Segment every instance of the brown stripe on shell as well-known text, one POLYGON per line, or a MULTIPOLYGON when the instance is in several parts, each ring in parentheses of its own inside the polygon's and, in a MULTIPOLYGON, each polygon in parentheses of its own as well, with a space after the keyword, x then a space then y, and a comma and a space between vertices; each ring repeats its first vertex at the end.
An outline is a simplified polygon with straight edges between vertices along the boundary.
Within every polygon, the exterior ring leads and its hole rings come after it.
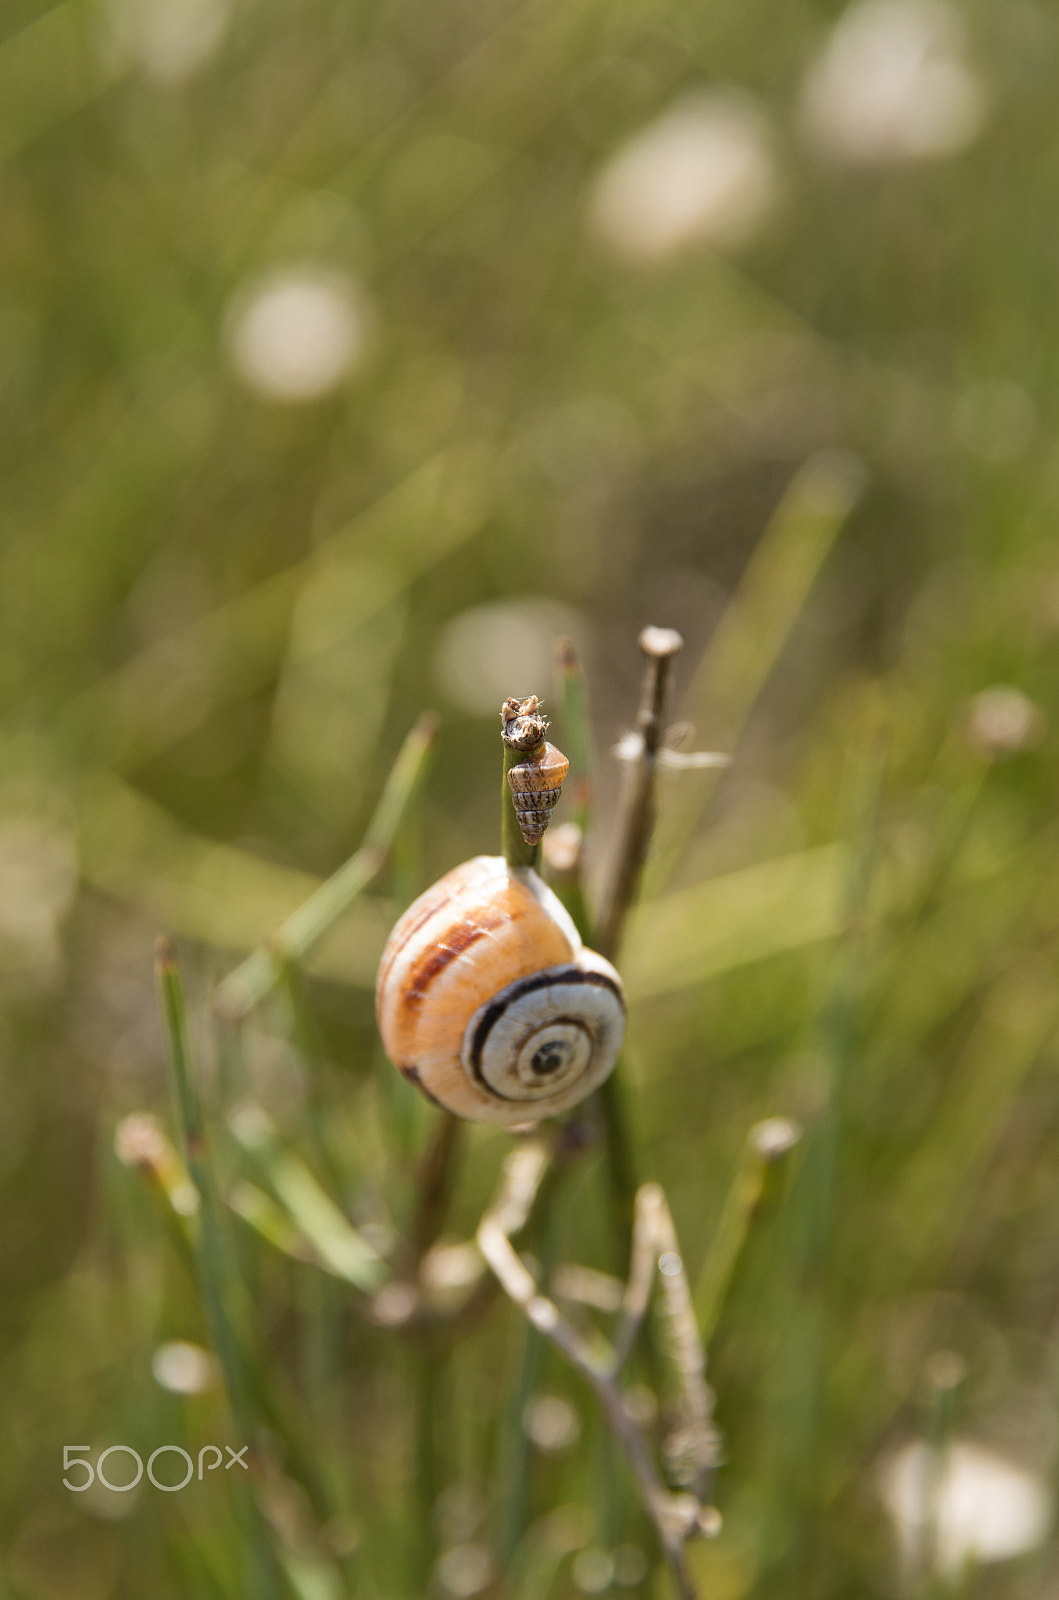
POLYGON ((521 815, 538 810, 549 813, 555 806, 562 792, 561 784, 550 791, 517 792, 513 796, 514 809, 521 815))
POLYGON ((447 885, 447 879, 443 878, 435 887, 419 898, 394 927, 377 978, 377 989, 381 990, 388 980, 394 963, 403 953, 409 941, 452 900, 461 887, 447 885))
POLYGON ((430 946, 424 957, 412 971, 402 994, 402 1005, 418 1008, 433 981, 449 965, 477 942, 512 919, 509 915, 487 917, 478 913, 473 921, 468 919, 456 924, 446 931, 445 942, 430 946))
POLYGON ((529 844, 535 844, 539 842, 550 823, 552 811, 562 792, 561 786, 549 794, 517 794, 513 796, 517 820, 524 840, 529 844))
POLYGON ((433 1104, 441 1109, 446 1109, 425 1084, 417 1067, 409 1064, 397 1063, 398 1069, 405 1078, 416 1086, 433 1104))

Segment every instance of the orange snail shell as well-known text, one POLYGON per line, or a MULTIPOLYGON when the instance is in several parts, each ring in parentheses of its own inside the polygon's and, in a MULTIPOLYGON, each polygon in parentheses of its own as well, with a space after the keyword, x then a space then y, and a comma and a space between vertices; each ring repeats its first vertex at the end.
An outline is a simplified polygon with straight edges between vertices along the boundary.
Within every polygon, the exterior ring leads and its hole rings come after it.
POLYGON ((377 1022, 386 1051, 399 1070, 437 1103, 464 1118, 504 1124, 524 1123, 566 1111, 596 1089, 614 1067, 624 1034, 625 1006, 620 978, 608 961, 585 947, 562 904, 531 869, 511 869, 502 857, 475 857, 448 873, 414 902, 392 931, 380 963, 376 994, 377 1022))
POLYGON ((546 741, 540 753, 508 769, 507 777, 520 830, 524 841, 531 846, 539 843, 550 822, 551 814, 561 795, 563 783, 569 770, 569 762, 563 753, 546 741))

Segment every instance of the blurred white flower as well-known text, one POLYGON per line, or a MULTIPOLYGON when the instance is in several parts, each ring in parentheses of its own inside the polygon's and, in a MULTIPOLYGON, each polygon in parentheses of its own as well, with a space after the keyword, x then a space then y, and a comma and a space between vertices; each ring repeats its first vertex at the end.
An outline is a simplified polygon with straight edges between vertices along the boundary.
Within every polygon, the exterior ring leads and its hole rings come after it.
POLYGON ((519 603, 497 602, 474 607, 452 618, 442 632, 435 655, 435 674, 449 699, 471 713, 497 713, 507 695, 528 693, 550 683, 554 679, 555 640, 563 635, 583 642, 585 630, 579 614, 555 602, 542 599, 528 599, 519 603))
POLYGON ((587 1548, 577 1553, 572 1564, 572 1576, 575 1583, 582 1592, 588 1594, 601 1594, 610 1587, 614 1579, 614 1563, 610 1555, 601 1549, 587 1548))
POLYGON ((488 1507, 478 1486, 469 1480, 457 1479, 442 1490, 433 1509, 433 1519, 442 1549, 468 1544, 486 1516, 488 1507))
POLYGON ((163 1388, 176 1394, 193 1395, 203 1393, 217 1382, 217 1364, 210 1352, 197 1345, 181 1341, 174 1341, 159 1346, 152 1357, 152 1372, 156 1382, 163 1388))
POLYGON ((437 1579, 442 1589, 459 1600, 479 1593, 489 1585, 495 1575, 492 1559, 485 1545, 474 1543, 455 1545, 440 1556, 436 1570, 437 1579))
POLYGON ((1041 1478, 966 1440, 953 1442, 938 1458, 931 1446, 921 1441, 907 1445, 892 1458, 882 1473, 882 1494, 906 1551, 914 1555, 922 1549, 933 1521, 936 1541, 935 1557, 938 1568, 947 1573, 959 1572, 968 1561, 990 1562, 1013 1558, 1038 1546, 1046 1536, 1051 1520, 1050 1498, 1041 1478))
POLYGON ((801 110, 808 134, 831 156, 852 163, 884 163, 947 157, 966 147, 979 133, 987 111, 984 85, 966 61, 962 17, 946 0, 855 0, 840 17, 803 84, 801 110))
POLYGON ((208 60, 222 41, 231 17, 230 0, 111 0, 107 18, 109 54, 120 64, 137 66, 156 82, 178 84, 191 78, 208 60))
POLYGON ((732 248, 747 242, 757 231, 776 197, 777 181, 770 131, 764 113, 749 95, 733 90, 713 90, 683 98, 619 149, 599 176, 590 198, 589 217, 596 234, 623 260, 648 263, 661 261, 690 245, 701 243, 732 248))
POLYGON ((362 360, 367 342, 369 319, 363 295, 357 284, 345 274, 297 266, 277 273, 238 292, 226 319, 226 342, 232 365, 245 383, 264 397, 281 402, 312 401, 335 389, 362 360))
POLYGON ((576 1409, 564 1396, 539 1392, 527 1402, 523 1414, 523 1429, 528 1439, 538 1450, 547 1455, 562 1455, 572 1448, 580 1438, 581 1426, 576 1409))
POLYGON ((583 844, 582 830, 576 822, 565 822, 549 829, 542 842, 542 851, 545 863, 551 872, 559 875, 575 873, 581 859, 583 844))
POLYGON ((420 1277, 425 1286, 436 1291, 466 1288, 481 1276, 482 1268, 481 1256, 474 1244, 470 1242, 439 1241, 428 1252, 420 1264, 420 1277))
POLYGON ((969 703, 966 714, 967 737, 971 745, 979 754, 995 759, 1008 757, 1039 744, 1048 727, 1044 710, 1021 691, 1013 687, 999 685, 980 691, 969 703))
POLYGON ((384 1285, 375 1295, 372 1302, 372 1313, 377 1323, 383 1327, 401 1327, 408 1323, 419 1307, 419 1297, 413 1285, 396 1281, 384 1285))

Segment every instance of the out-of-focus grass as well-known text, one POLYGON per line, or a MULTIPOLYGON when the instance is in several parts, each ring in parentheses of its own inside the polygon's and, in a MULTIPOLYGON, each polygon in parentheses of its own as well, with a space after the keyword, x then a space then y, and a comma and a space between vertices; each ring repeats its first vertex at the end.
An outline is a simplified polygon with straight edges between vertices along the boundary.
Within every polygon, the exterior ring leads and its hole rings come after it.
MULTIPOLYGON (((709 1351, 726 1456, 716 1484, 724 1531, 693 1554, 709 1597, 926 1593, 931 1577, 906 1571, 880 1493, 880 1463, 931 1426, 930 1356, 952 1349, 967 1365, 950 1428, 1045 1478, 1054 1472, 1059 1123, 1056 1053, 1056 407, 1051 329, 1058 216, 1052 148, 1059 24, 1037 3, 968 6, 966 60, 989 106, 978 138, 933 160, 851 165, 813 146, 796 106, 837 10, 649 0, 424 7, 209 0, 14 0, 0 19, 0 1185, 0 1376, 9 1422, 0 1470, 0 1581, 17 1600, 240 1594, 245 1571, 238 1502, 220 1471, 175 1494, 63 1489, 63 1445, 239 1444, 220 1385, 182 1394, 151 1375, 160 1346, 209 1342, 174 1153, 126 1168, 112 1149, 131 1112, 168 1114, 150 951, 163 927, 184 951, 214 1162, 251 1321, 253 1409, 270 1464, 261 1491, 284 1583, 304 1597, 493 1594, 665 1593, 642 1516, 577 1382, 550 1357, 520 1373, 524 1331, 498 1303, 429 1348, 398 1332, 400 1304, 365 1319, 365 1268, 409 1228, 432 1115, 383 1061, 371 1017, 373 966, 396 911, 446 867, 498 846, 496 708, 506 693, 545 693, 563 744, 553 633, 572 633, 586 662, 597 762, 589 883, 599 881, 617 786, 608 751, 635 713, 637 628, 651 620, 686 634, 679 686, 698 748, 732 748, 731 769, 662 773, 659 845, 621 962, 630 994, 629 1091, 643 1175, 663 1179, 693 1276, 704 1268, 753 1124, 778 1114, 804 1125, 787 1192, 757 1219, 736 1259, 709 1351), (593 185, 615 151, 679 98, 737 84, 767 129, 775 199, 756 233, 636 257, 591 226, 593 185), (440 712, 435 764, 384 870, 239 1035, 211 1029, 212 987, 316 890, 360 844, 401 741, 424 707, 440 712), (275 282, 307 286, 326 325, 316 398, 277 397, 275 330, 248 366, 246 310, 275 282), (225 1120, 236 1100, 262 1105, 277 1144, 250 1159, 225 1120), (553 1400, 551 1433, 515 1414, 520 1382, 553 1400), (507 1573, 488 1565, 499 1536, 514 1552, 507 1573), (512 1460, 523 1505, 500 1503, 512 1460), (868 838, 864 772, 879 774, 868 838)), ((465 1138, 450 1231, 429 1259, 438 1305, 464 1293, 477 1268, 466 1250, 508 1140, 478 1128, 465 1138)), ((611 1268, 603 1177, 593 1156, 565 1178, 540 1255, 611 1268)), ((973 1592, 1039 1600, 1056 1582, 1054 1543, 966 1577, 973 1592)))

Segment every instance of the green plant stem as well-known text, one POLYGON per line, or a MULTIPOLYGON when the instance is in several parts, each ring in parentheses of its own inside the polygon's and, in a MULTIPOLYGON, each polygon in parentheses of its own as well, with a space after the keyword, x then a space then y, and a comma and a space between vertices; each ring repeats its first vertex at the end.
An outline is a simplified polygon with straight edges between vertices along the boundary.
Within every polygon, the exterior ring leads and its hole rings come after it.
POLYGON ((415 1374, 416 1454, 415 1486, 417 1537, 417 1580, 423 1593, 427 1589, 434 1561, 436 1541, 434 1527, 437 1503, 443 1487, 439 1442, 441 1435, 441 1420, 438 1415, 445 1356, 440 1352, 426 1346, 411 1354, 416 1366, 415 1374))
POLYGON ((638 1186, 638 1170, 630 1124, 628 1097, 622 1072, 622 1058, 619 1059, 614 1070, 597 1092, 603 1118, 605 1138, 606 1172, 615 1242, 615 1264, 620 1273, 624 1273, 631 1252, 636 1190, 638 1186))
POLYGON ((754 1126, 748 1136, 742 1160, 725 1201, 720 1220, 699 1276, 694 1295, 695 1312, 704 1344, 708 1346, 717 1326, 740 1261, 753 1229, 764 1217, 781 1188, 791 1153, 800 1136, 800 1130, 786 1119, 776 1118, 754 1126))
MULTIPOLYGON (((824 450, 810 457, 795 473, 756 546, 736 592, 701 659, 683 702, 682 713, 719 748, 732 751, 794 628, 834 542, 863 494, 864 472, 859 462, 841 452, 824 450)), ((711 772, 706 783, 686 784, 660 829, 650 873, 652 892, 666 885, 691 839, 705 802, 714 789, 715 775, 711 772)))
POLYGON ((592 814, 591 740, 585 676, 572 641, 563 638, 558 644, 558 664, 561 682, 563 733, 563 744, 571 767, 563 789, 569 800, 569 819, 578 834, 570 860, 560 867, 544 853, 551 872, 550 884, 571 916, 583 940, 594 948, 594 931, 584 886, 586 843, 590 833, 592 814))
MULTIPOLYGON (((542 1380, 546 1350, 545 1339, 530 1322, 522 1326, 520 1349, 517 1358, 518 1380, 509 1390, 502 1424, 500 1478, 503 1488, 502 1514, 497 1537, 497 1553, 502 1570, 506 1569, 525 1534, 531 1518, 530 1452, 523 1421, 527 1405, 542 1380)), ((546 1280, 556 1258, 558 1241, 555 1210, 550 1206, 537 1213, 537 1233, 542 1280, 546 1280)), ((553 1166, 544 1175, 538 1200, 546 1198, 554 1200, 563 1169, 553 1166)))
POLYGON ((424 713, 409 733, 398 755, 359 849, 280 925, 268 941, 253 952, 220 984, 214 1003, 219 1014, 230 1020, 244 1017, 281 982, 285 965, 301 961, 383 868, 396 834, 422 783, 436 731, 436 716, 424 713))
POLYGON ((885 751, 873 746, 859 759, 853 773, 853 847, 843 899, 844 939, 835 954, 832 978, 818 1024, 818 1055, 826 1075, 823 1107, 806 1145, 790 1219, 796 1241, 791 1264, 794 1273, 787 1335, 792 1369, 800 1370, 799 1387, 784 1423, 784 1446, 776 1461, 779 1494, 773 1506, 787 1522, 787 1549, 777 1568, 766 1574, 765 1588, 772 1589, 784 1569, 798 1588, 804 1588, 815 1559, 827 1424, 827 1369, 834 1328, 834 1286, 829 1269, 838 1196, 847 1081, 854 1055, 862 991, 866 909, 877 854, 879 814, 885 751))
MULTIPOLYGON (((157 947, 156 970, 167 1039, 175 1108, 189 1176, 199 1195, 199 1225, 194 1242, 198 1280, 212 1343, 220 1361, 235 1425, 257 1459, 254 1470, 261 1471, 259 1434, 251 1398, 251 1381, 224 1302, 236 1275, 236 1266, 221 1225, 220 1210, 210 1167, 201 1103, 193 1070, 183 989, 175 956, 167 940, 162 939, 157 947)), ((257 1597, 278 1594, 278 1580, 272 1547, 256 1498, 244 1489, 238 1494, 237 1507, 247 1540, 253 1571, 247 1574, 248 1591, 257 1597)))
POLYGON ((358 1288, 362 1293, 370 1294, 386 1280, 389 1274, 386 1264, 333 1201, 298 1154, 284 1143, 272 1122, 262 1108, 248 1101, 233 1109, 228 1122, 236 1142, 254 1162, 287 1215, 327 1270, 358 1288))
POLYGON ((331 1192, 341 1195, 346 1191, 348 1175, 339 1160, 328 1135, 329 1109, 324 1093, 324 1062, 315 1022, 306 1000, 303 974, 300 968, 286 959, 283 964, 282 985, 289 1004, 291 1039, 306 1075, 306 1089, 304 1103, 306 1124, 314 1159, 331 1192))
POLYGON ((569 792, 571 819, 585 836, 589 832, 592 810, 591 743, 585 675, 573 642, 563 638, 558 645, 558 662, 561 681, 564 751, 570 761, 570 770, 566 781, 569 792))
POLYGON ((443 1228, 455 1180, 455 1168, 461 1142, 462 1125, 457 1117, 444 1110, 439 1113, 417 1175, 417 1197, 411 1237, 413 1258, 417 1264, 436 1240, 443 1228))

